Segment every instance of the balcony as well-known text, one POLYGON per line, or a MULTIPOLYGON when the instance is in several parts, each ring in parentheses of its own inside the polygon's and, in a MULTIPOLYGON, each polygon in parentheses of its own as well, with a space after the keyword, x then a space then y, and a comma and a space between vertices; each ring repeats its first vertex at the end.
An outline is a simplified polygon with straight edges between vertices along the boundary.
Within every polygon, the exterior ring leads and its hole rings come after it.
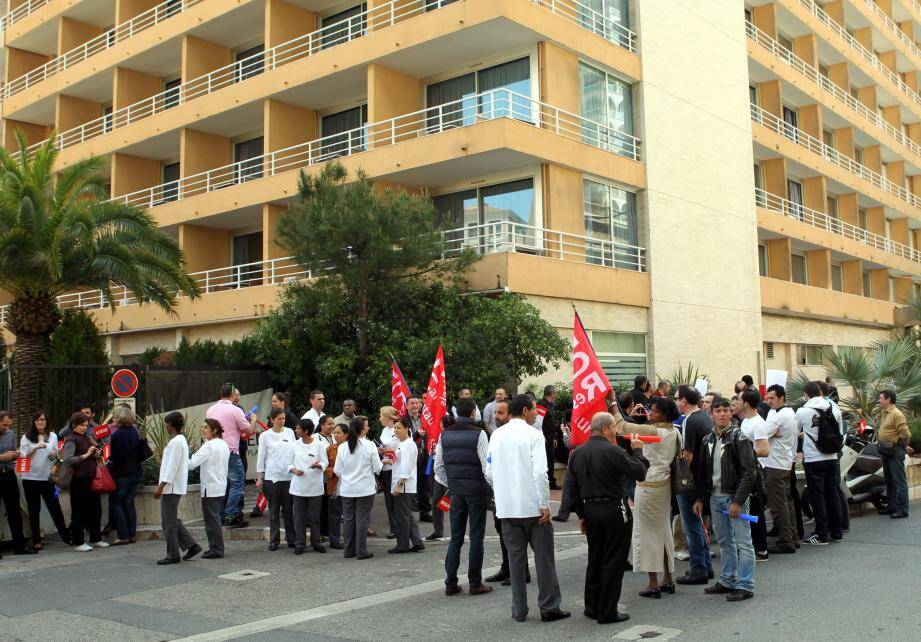
MULTIPOLYGON (((755 193, 756 206, 768 211, 859 243, 870 248, 883 251, 916 263, 921 263, 921 251, 904 244, 892 240, 826 214, 806 207, 756 188, 755 193)), ((915 272, 920 268, 913 266, 915 272)))
POLYGON ((3 15, 0 19, 0 28, 4 31, 17 22, 48 3, 52 0, 27 0, 27 1, 3 15))
POLYGON ((147 29, 151 28, 176 15, 198 4, 204 0, 165 0, 159 4, 97 36, 77 47, 14 79, 10 79, 3 87, 0 96, 5 99, 28 89, 36 84, 96 55, 147 29))
MULTIPOLYGON (((921 66, 921 50, 916 44, 898 25, 894 20, 884 13, 875 0, 854 0, 854 5, 857 6, 863 3, 865 13, 870 16, 871 23, 875 18, 886 28, 879 31, 888 39, 900 44, 906 53, 906 56, 913 56, 915 66, 921 66)), ((915 0, 907 0, 911 3, 915 0)))
MULTIPOLYGON (((152 208, 165 203, 210 193, 254 180, 287 174, 328 161, 419 139, 469 127, 488 121, 505 120, 526 124, 573 141, 580 142, 632 161, 640 161, 640 140, 630 135, 616 131, 598 123, 506 89, 496 89, 444 104, 328 136, 249 159, 113 198, 114 202, 129 204, 142 208, 152 208)), ((260 203, 273 197, 261 191, 258 195, 260 203)), ((422 161, 432 162, 430 156, 422 161)))
POLYGON ((902 187, 890 181, 881 175, 867 168, 848 156, 827 145, 803 131, 785 122, 773 114, 751 103, 751 115, 754 122, 765 127, 826 160, 844 169, 851 174, 869 182, 874 186, 916 208, 921 207, 921 199, 902 187))
POLYGON ((889 329, 894 325, 896 305, 890 302, 814 286, 805 285, 784 280, 761 276, 760 284, 762 312, 798 318, 810 318, 841 323, 865 325, 889 329))
POLYGON ((775 56, 794 71, 803 76, 831 95, 857 113, 872 125, 886 133, 921 159, 921 146, 910 139, 901 130, 896 128, 880 116, 878 112, 871 110, 861 102, 856 99, 847 91, 836 84, 779 43, 750 22, 746 22, 746 28, 747 34, 750 39, 775 56))
MULTIPOLYGON (((446 5, 428 0, 392 0, 385 4, 377 5, 363 12, 278 45, 266 51, 225 66, 122 108, 76 127, 58 133, 54 140, 55 147, 61 151, 111 132, 117 131, 150 117, 237 84, 249 78, 313 56, 321 52, 429 13, 446 5)), ((577 0, 529 0, 530 2, 586 29, 612 43, 631 52, 636 52, 636 36, 633 32, 591 9, 577 0)), ((32 152, 44 143, 37 143, 29 148, 32 152)))

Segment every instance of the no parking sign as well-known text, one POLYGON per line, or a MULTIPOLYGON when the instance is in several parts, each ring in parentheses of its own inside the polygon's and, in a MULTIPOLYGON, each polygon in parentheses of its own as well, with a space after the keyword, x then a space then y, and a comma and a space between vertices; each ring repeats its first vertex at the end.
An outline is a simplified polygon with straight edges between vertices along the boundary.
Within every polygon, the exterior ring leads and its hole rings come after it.
POLYGON ((115 372, 111 380, 111 389, 116 396, 121 398, 132 397, 136 392, 138 388, 138 380, 137 376, 132 370, 126 369, 121 369, 115 372))

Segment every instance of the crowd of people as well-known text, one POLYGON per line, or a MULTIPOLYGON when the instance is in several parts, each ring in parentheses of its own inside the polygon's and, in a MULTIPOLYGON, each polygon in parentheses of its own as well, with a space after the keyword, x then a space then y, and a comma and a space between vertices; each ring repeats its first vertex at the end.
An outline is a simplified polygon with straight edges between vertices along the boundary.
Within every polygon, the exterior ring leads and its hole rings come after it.
MULTIPOLYGON (((267 425, 243 411, 235 387, 226 384, 200 427, 202 446, 190 455, 184 415, 172 411, 163 418, 170 439, 160 457, 159 483, 153 495, 159 500, 166 556, 156 563, 167 566, 196 556, 214 560, 225 555, 223 527, 245 527, 243 495, 248 443, 256 440, 255 483, 266 503, 255 506, 252 514, 268 513, 270 552, 281 549, 281 532, 294 555, 340 549, 344 558, 369 559, 370 514, 378 493, 383 495, 391 554, 421 553, 426 542, 444 540, 444 514, 450 515, 450 538, 445 556, 445 595, 463 593, 458 575, 462 548, 468 545, 467 590, 472 595, 489 594, 494 583, 511 587, 513 619, 527 619, 528 547, 533 550, 542 622, 566 618, 555 569, 553 521, 564 522, 575 512, 588 542, 584 614, 600 623, 625 621, 629 616, 618 611, 623 574, 628 568, 648 578, 639 596, 656 599, 676 592, 677 585, 707 585, 704 594, 725 594, 728 601, 743 601, 754 597, 756 563, 778 554, 795 554, 802 544, 821 546, 843 541, 847 503, 840 489, 839 455, 846 426, 829 382, 809 382, 804 388, 804 403, 794 412, 781 385, 768 386, 764 399, 749 376, 737 382, 733 396, 660 382, 654 390, 647 377, 637 377, 634 390, 609 395, 607 411, 593 415, 589 440, 576 448, 555 404, 556 388, 547 385, 540 400, 529 394, 510 395, 501 387, 481 411, 467 388, 460 389, 435 444, 429 443, 419 398, 408 399, 404 416, 391 406, 380 407, 373 438, 368 417, 358 414, 354 400, 345 400, 338 417, 326 412, 324 395, 319 389, 309 394, 310 409, 298 419, 285 392, 274 394, 267 425), (199 469, 207 549, 196 542, 177 514, 192 469, 199 469), (503 560, 497 573, 483 578, 485 523, 492 511, 503 560), (796 481, 796 460, 802 459, 815 530, 806 536, 796 481), (556 485, 554 462, 564 457, 567 462, 559 511, 551 515, 550 492, 556 485), (713 569, 711 537, 719 544, 720 569, 713 569), (676 577, 676 559, 690 561, 686 574, 676 577), (419 522, 432 523, 432 532, 423 539, 419 522), (772 531, 766 531, 765 510, 770 509, 772 531)), ((134 502, 143 461, 153 455, 130 407, 117 406, 100 437, 89 406, 74 414, 57 435, 39 411, 15 448, 9 413, 0 412, 0 496, 6 505, 15 553, 28 554, 41 550, 40 508, 44 503, 62 540, 80 552, 138 541, 134 502), (109 491, 109 525, 116 537, 104 541, 97 467, 105 466, 114 483, 109 491), (14 462, 31 460, 21 478, 29 515, 31 546, 23 535, 14 462), (72 519, 66 524, 55 487, 66 476, 72 519)), ((909 510, 903 457, 911 452, 907 425, 892 391, 883 390, 878 435, 889 491, 889 506, 882 512, 901 519, 909 510)))

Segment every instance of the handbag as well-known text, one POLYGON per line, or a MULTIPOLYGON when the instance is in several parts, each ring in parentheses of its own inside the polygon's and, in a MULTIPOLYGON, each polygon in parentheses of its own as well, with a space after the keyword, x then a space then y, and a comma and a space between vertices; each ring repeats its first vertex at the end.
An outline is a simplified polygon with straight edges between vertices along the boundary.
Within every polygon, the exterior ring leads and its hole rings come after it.
POLYGON ((96 494, 106 494, 116 491, 116 485, 108 469, 103 465, 99 464, 96 468, 96 472, 91 484, 90 491, 96 494))
POLYGON ((690 492, 694 489, 693 477, 691 471, 689 462, 686 461, 682 455, 681 442, 679 437, 676 449, 676 454, 669 466, 672 493, 676 495, 683 495, 690 492))
POLYGON ((137 447, 138 457, 138 461, 142 463, 154 456, 154 454, 148 443, 146 437, 141 437, 139 443, 137 447))
POLYGON ((49 481, 55 485, 59 490, 68 490, 72 479, 73 473, 72 467, 62 459, 58 457, 52 464, 49 477, 49 481))

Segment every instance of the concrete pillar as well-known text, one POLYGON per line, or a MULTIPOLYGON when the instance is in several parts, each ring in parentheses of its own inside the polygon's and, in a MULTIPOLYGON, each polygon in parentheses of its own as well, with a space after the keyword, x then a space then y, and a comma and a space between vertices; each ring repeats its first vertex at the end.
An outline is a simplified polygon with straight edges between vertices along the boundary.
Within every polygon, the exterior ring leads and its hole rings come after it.
POLYGON ((855 226, 859 226, 859 211, 858 196, 855 192, 838 195, 838 212, 840 220, 855 226))
POLYGON ((877 54, 880 61, 884 67, 897 74, 898 74, 897 63, 897 52, 894 50, 884 52, 880 52, 877 54))
POLYGON ((835 0, 823 4, 823 8, 825 11, 834 21, 843 26, 845 24, 843 0, 835 0))
POLYGON ((542 168, 543 227, 580 236, 585 234, 584 210, 583 205, 583 176, 580 171, 553 164, 543 164, 542 168))
POLYGON ((316 111, 270 99, 264 101, 264 147, 265 153, 276 151, 313 140, 318 138, 318 123, 316 111))
POLYGON ((770 159, 761 162, 762 170, 762 181, 766 192, 773 194, 782 198, 788 198, 787 188, 786 165, 786 159, 782 157, 778 158, 770 159))
POLYGON ((886 236, 886 228, 885 209, 882 207, 872 207, 867 209, 867 231, 878 235, 884 237, 886 236))
POLYGON ((826 179, 823 175, 804 179, 801 181, 803 188, 803 205, 807 208, 820 212, 824 212, 826 207, 826 179))
POLYGON ((857 89, 857 100, 869 108, 871 112, 876 112, 878 104, 877 95, 877 89, 875 85, 868 85, 857 89))
POLYGON ((902 132, 902 127, 900 107, 899 104, 887 107, 881 107, 881 114, 883 119, 898 130, 902 132))
POLYGON ((290 255, 290 251, 277 243, 278 236, 277 234, 279 221, 287 208, 283 206, 271 203, 262 205, 263 234, 263 257, 268 260, 284 257, 290 255))
POLYGON ((57 55, 60 56, 104 33, 104 29, 95 25, 83 22, 63 16, 59 18, 59 24, 57 44, 57 55))
POLYGON ((808 285, 812 286, 826 288, 831 288, 831 251, 827 249, 819 249, 806 252, 808 285))
POLYGON ((791 240, 786 237, 775 239, 770 239, 765 242, 768 256, 768 276, 772 278, 790 281, 792 277, 791 240))
POLYGON ((866 49, 872 52, 874 50, 872 42, 872 28, 868 26, 852 30, 852 34, 855 39, 860 44, 866 49))
POLYGON ((862 260, 851 260, 841 262, 842 270, 843 292, 863 296, 862 260))
POLYGON ((887 268, 881 268, 879 269, 872 269, 869 271, 871 284, 871 297, 878 300, 891 301, 890 292, 890 276, 887 268))
POLYGON ((113 112, 160 93, 162 86, 162 81, 160 77, 146 74, 125 68, 120 67, 115 69, 113 84, 113 112))
MULTIPOLYGON (((368 123, 375 123, 416 112, 423 107, 423 85, 421 79, 373 62, 367 67, 368 89, 368 123)), ((408 117, 405 121, 397 120, 395 129, 397 133, 396 140, 391 140, 391 127, 385 124, 378 129, 368 127, 369 148, 375 148, 415 137, 413 124, 417 117, 408 117)))
POLYGON ((230 48, 203 40, 193 36, 185 35, 182 40, 181 55, 181 78, 190 80, 206 74, 233 62, 233 54, 230 48))
POLYGON ((27 144, 30 145, 46 140, 50 135, 52 126, 42 125, 7 119, 3 120, 3 129, 4 135, 3 142, 4 148, 10 151, 18 151, 18 143, 16 137, 16 131, 19 130, 24 134, 27 144))
POLYGON ((844 62, 835 64, 829 65, 829 79, 841 88, 849 92, 850 86, 848 63, 844 62))
POLYGON ((58 93, 55 104, 55 128, 57 132, 62 132, 99 118, 104 114, 100 103, 58 93))
POLYGON ((51 56, 28 51, 11 47, 6 47, 6 54, 5 77, 6 81, 10 82, 34 69, 43 65, 51 59, 51 56))
POLYGON ((264 40, 266 49, 270 49, 278 45, 314 31, 319 27, 316 13, 281 0, 265 0, 265 36, 264 40))
POLYGON ((538 44, 539 82, 541 94, 541 100, 549 104, 572 113, 579 113, 581 108, 580 93, 579 55, 551 42, 541 40, 538 44))
POLYGON ((180 172, 182 179, 211 169, 228 165, 233 162, 233 146, 230 138, 185 128, 180 131, 180 172))
POLYGON ((816 104, 800 107, 798 110, 798 127, 808 134, 821 141, 823 137, 823 122, 821 108, 816 104))
POLYGON ((115 7, 115 24, 121 24, 148 10, 161 3, 163 0, 116 0, 115 7))
POLYGON ((894 241, 910 247, 910 239, 909 220, 906 216, 905 218, 891 219, 889 221, 889 238, 894 241))
POLYGON ((853 136, 853 131, 851 127, 844 127, 834 130, 834 145, 837 151, 853 159, 855 155, 854 151, 853 136))
POLYGON ((913 295, 913 287, 912 278, 909 276, 896 276, 892 278, 893 301, 898 304, 908 304, 913 295))
POLYGON ((863 165, 873 171, 882 174, 881 150, 879 145, 875 145, 863 148, 863 165))
POLYGON ((222 268, 230 265, 231 257, 231 245, 230 232, 224 229, 181 223, 179 227, 179 244, 185 255, 186 265, 188 272, 194 272, 222 268))
POLYGON ((112 196, 118 196, 131 193, 158 185, 161 181, 162 173, 160 161, 118 153, 114 153, 111 158, 111 186, 112 196))
POLYGON ((752 8, 752 22, 758 29, 766 33, 772 38, 777 39, 776 12, 775 3, 767 3, 752 8))
POLYGON ((814 68, 818 68, 818 50, 816 36, 812 33, 807 34, 793 39, 793 50, 794 54, 806 62, 806 63, 814 68))
POLYGON ((905 164, 903 160, 890 162, 884 165, 886 178, 900 187, 904 187, 906 183, 905 178, 905 164))
POLYGON ((770 81, 758 84, 758 96, 759 106, 764 110, 782 119, 782 97, 781 84, 779 80, 770 81))

